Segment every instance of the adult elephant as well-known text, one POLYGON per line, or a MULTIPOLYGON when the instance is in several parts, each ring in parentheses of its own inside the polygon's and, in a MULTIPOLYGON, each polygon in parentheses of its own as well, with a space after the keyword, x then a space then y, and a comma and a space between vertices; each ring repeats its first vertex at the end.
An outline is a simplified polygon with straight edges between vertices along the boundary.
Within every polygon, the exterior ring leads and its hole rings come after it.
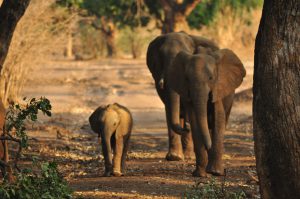
MULTIPOLYGON (((242 82, 246 74, 244 67, 241 61, 231 50, 225 49, 214 51, 204 51, 200 48, 201 54, 192 54, 188 51, 182 51, 177 54, 172 66, 166 71, 169 87, 179 93, 189 115, 191 123, 192 135, 195 150, 196 160, 196 168, 192 175, 203 177, 210 173, 214 175, 223 175, 224 171, 222 159, 223 151, 223 140, 225 129, 233 102, 235 90, 242 82)), ((179 113, 175 111, 171 112, 172 117, 171 125, 173 130, 180 135, 186 134, 186 130, 181 127, 177 118, 179 113)))
POLYGON ((204 38, 187 34, 184 32, 178 32, 176 33, 170 33, 159 36, 156 38, 149 44, 147 52, 147 65, 155 81, 155 87, 160 98, 165 105, 166 118, 168 130, 169 144, 169 150, 166 156, 166 160, 173 161, 180 160, 191 157, 193 153, 193 146, 191 133, 187 133, 182 136, 178 135, 172 130, 171 125, 172 117, 171 112, 175 112, 177 113, 174 119, 181 120, 181 126, 188 132, 187 118, 185 112, 185 110, 180 102, 180 96, 169 87, 169 83, 166 79, 166 71, 170 68, 177 54, 181 51, 185 51, 189 53, 194 53, 199 45, 200 46, 217 50, 218 46, 211 41, 204 38))

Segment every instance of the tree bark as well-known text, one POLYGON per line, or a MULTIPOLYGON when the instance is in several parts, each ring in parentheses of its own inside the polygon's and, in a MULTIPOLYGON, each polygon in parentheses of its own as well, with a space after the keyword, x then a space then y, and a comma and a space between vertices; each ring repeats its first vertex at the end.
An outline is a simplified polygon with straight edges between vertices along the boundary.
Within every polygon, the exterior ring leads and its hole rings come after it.
POLYGON ((107 57, 115 57, 117 53, 115 42, 115 27, 114 23, 110 21, 110 20, 105 17, 101 17, 101 30, 104 36, 106 42, 107 50, 107 57))
POLYGON ((300 0, 264 0, 263 11, 255 46, 254 81, 253 92, 254 96, 253 103, 254 134, 255 150, 257 169, 260 185, 260 190, 262 197, 267 199, 271 198, 282 199, 286 198, 293 199, 300 198, 300 55, 300 0))
POLYGON ((70 28, 67 34, 67 40, 68 38, 67 45, 66 54, 67 58, 72 59, 73 57, 73 40, 72 31, 70 28))
POLYGON ((0 72, 1 74, 2 67, 8 52, 11 41, 13 34, 14 31, 18 22, 23 15, 30 2, 30 0, 4 0, 0 8, 0 72))
MULTIPOLYGON (((0 76, 3 66, 4 62, 8 53, 9 48, 13 35, 13 33, 19 20, 20 20, 28 6, 31 0, 4 0, 1 5, 0 10, 0 76)), ((0 142, 0 154, 4 153, 1 159, 6 163, 8 163, 9 159, 8 148, 6 140, 0 142)), ((5 167, 1 170, 4 172, 3 175, 7 174, 8 180, 9 182, 13 181, 12 169, 9 165, 7 168, 5 167)), ((1 114, 2 120, 4 120, 5 114, 5 110, 3 105, 0 101, 1 110, 1 114)), ((0 133, 3 136, 3 130, 4 121, 2 121, 0 129, 2 129, 0 133)), ((2 96, 0 96, 3 100, 2 96)))
POLYGON ((177 32, 182 30, 186 30, 188 27, 187 20, 186 22, 186 17, 188 16, 201 0, 181 0, 183 1, 175 0, 163 0, 159 1, 162 7, 164 13, 164 17, 162 30, 162 34, 173 32, 177 32))

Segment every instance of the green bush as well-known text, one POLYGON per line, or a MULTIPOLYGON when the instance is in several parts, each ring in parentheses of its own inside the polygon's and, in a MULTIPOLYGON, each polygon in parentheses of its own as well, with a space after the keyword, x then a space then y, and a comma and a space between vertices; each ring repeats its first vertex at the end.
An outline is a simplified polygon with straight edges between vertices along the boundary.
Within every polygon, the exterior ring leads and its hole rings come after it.
POLYGON ((236 192, 233 192, 229 191, 224 188, 224 184, 220 185, 216 183, 215 179, 213 179, 209 181, 209 182, 205 184, 197 183, 191 187, 183 193, 182 198, 191 199, 243 199, 247 197, 243 191, 236 192))
POLYGON ((145 53, 147 45, 150 42, 151 38, 147 33, 149 32, 145 31, 141 28, 135 28, 133 29, 128 27, 124 27, 120 32, 117 44, 119 49, 125 54, 130 55, 135 59, 141 57, 144 51, 145 53))
POLYGON ((33 172, 32 170, 26 169, 17 174, 15 183, 5 183, 0 186, 0 198, 5 199, 39 199, 37 198, 44 199, 65 199, 72 198, 72 190, 68 186, 67 182, 60 176, 57 170, 57 165, 53 161, 49 163, 43 163, 41 164, 35 163, 34 166, 37 167, 38 172, 33 172))
POLYGON ((249 12, 250 11, 257 8, 262 7, 263 3, 263 0, 204 0, 200 3, 199 3, 189 16, 187 18, 188 23, 190 27, 198 29, 202 27, 203 26, 210 25, 214 20, 218 14, 224 14, 224 9, 229 8, 233 12, 232 14, 239 17, 242 17, 245 11, 249 12))
POLYGON ((106 46, 105 39, 102 34, 101 31, 96 29, 89 24, 82 21, 82 22, 79 23, 78 30, 78 37, 77 35, 78 42, 74 45, 75 57, 80 60, 91 59, 99 58, 105 56, 106 52, 106 46))
MULTIPOLYGON (((16 168, 15 180, 11 182, 4 180, 0 186, 0 198, 3 199, 62 199, 72 198, 72 192, 63 178, 58 174, 56 163, 52 162, 48 163, 39 163, 34 160, 33 163, 33 169, 24 169, 18 172, 18 161, 22 154, 22 150, 28 147, 28 138, 25 126, 25 121, 37 121, 37 116, 39 111, 48 116, 51 116, 51 105, 49 99, 42 97, 39 99, 33 98, 28 100, 24 97, 24 101, 28 101, 26 105, 14 104, 10 105, 9 109, 6 115, 6 119, 4 132, 1 136, 1 138, 18 143, 18 152, 14 161, 5 163, 10 166, 16 168)), ((8 174, 4 173, 5 177, 8 174)))

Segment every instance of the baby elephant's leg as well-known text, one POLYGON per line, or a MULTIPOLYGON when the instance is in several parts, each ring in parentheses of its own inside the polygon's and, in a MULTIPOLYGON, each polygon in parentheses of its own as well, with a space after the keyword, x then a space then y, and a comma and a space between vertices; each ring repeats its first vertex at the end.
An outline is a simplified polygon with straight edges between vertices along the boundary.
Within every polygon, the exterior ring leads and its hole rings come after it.
POLYGON ((103 138, 101 139, 102 143, 102 149, 105 162, 105 171, 104 176, 110 176, 112 173, 112 155, 111 146, 110 137, 106 137, 108 138, 103 138))
POLYGON ((129 140, 130 135, 129 135, 125 137, 124 140, 124 145, 121 161, 121 170, 123 174, 125 172, 126 164, 126 160, 128 148, 129 140))
POLYGON ((121 160, 123 152, 124 144, 124 140, 122 136, 118 137, 116 137, 116 145, 114 150, 113 167, 113 175, 116 176, 122 176, 121 167, 121 160))

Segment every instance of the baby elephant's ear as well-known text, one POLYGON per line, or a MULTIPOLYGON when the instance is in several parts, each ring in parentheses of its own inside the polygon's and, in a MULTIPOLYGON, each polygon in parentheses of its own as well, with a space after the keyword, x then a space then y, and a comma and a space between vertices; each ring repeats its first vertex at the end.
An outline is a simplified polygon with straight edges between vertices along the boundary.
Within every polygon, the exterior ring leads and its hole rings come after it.
POLYGON ((105 108, 106 107, 100 107, 98 108, 93 112, 89 118, 89 121, 91 128, 94 132, 95 133, 100 134, 101 132, 101 125, 100 118, 103 113, 103 112, 105 108))
POLYGON ((217 80, 213 90, 213 102, 217 101, 227 96, 231 93, 234 92, 235 89, 240 86, 246 74, 246 71, 241 61, 234 52, 228 49, 222 49, 217 52, 218 56, 216 56, 217 60, 217 80))

